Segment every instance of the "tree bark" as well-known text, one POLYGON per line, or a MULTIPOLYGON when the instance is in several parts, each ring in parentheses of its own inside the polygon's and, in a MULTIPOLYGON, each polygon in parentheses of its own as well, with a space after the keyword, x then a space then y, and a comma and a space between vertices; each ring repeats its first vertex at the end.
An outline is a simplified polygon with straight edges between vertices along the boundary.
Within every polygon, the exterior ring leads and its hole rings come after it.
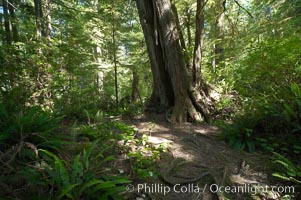
POLYGON ((132 72, 133 77, 131 78, 133 78, 132 83, 132 87, 131 102, 134 103, 138 101, 136 100, 138 100, 140 96, 139 93, 139 78, 138 74, 134 69, 132 72))
POLYGON ((186 49, 185 41, 184 38, 182 30, 180 24, 178 13, 174 0, 169 0, 171 1, 171 5, 172 11, 174 15, 177 29, 179 36, 181 47, 182 49, 186 49))
POLYGON ((223 32, 224 32, 225 11, 225 1, 223 0, 218 0, 217 3, 215 10, 215 19, 213 27, 213 36, 215 41, 213 45, 213 51, 214 55, 212 61, 212 63, 213 71, 216 72, 216 66, 220 64, 224 59, 224 48, 223 44, 224 36, 223 32))
POLYGON ((42 9, 41 0, 34 0, 35 13, 36 19, 36 34, 38 39, 40 39, 42 35, 42 9))
POLYGON ((46 0, 46 14, 45 12, 46 16, 46 37, 49 41, 51 38, 51 32, 52 28, 51 23, 51 0, 46 0))
MULTIPOLYGON (((147 10, 151 10, 151 13, 155 13, 152 17, 157 22, 158 30, 154 31, 155 27, 149 26, 149 30, 147 32, 144 24, 142 23, 150 57, 153 57, 154 63, 157 64, 156 55, 150 45, 155 43, 154 38, 150 37, 154 32, 158 34, 159 43, 158 47, 160 51, 159 57, 163 60, 162 65, 159 66, 159 70, 166 69, 165 76, 169 77, 171 85, 167 89, 172 92, 174 99, 172 103, 173 108, 170 120, 173 122, 177 122, 181 123, 187 121, 188 116, 197 121, 202 121, 206 116, 202 117, 201 113, 204 113, 200 105, 197 101, 198 99, 191 93, 192 89, 190 80, 189 80, 184 57, 180 43, 180 40, 175 16, 172 10, 170 0, 159 0, 149 1, 137 0, 138 10, 141 10, 140 4, 148 5, 147 10)), ((144 12, 140 16, 140 21, 143 21, 144 16, 144 12)), ((152 69, 155 81, 158 76, 152 69)))
POLYGON ((10 45, 11 45, 12 42, 11 37, 10 25, 10 21, 8 11, 8 5, 7 1, 3 1, 3 9, 4 19, 5 35, 5 39, 7 44, 10 45))
MULTIPOLYGON (((153 96, 155 93, 161 103, 164 97, 168 96, 174 98, 169 98, 170 102, 170 106, 173 106, 170 121, 179 123, 187 121, 188 117, 196 121, 209 121, 208 97, 204 96, 205 92, 196 90, 193 86, 192 82, 189 78, 183 53, 178 30, 176 17, 171 4, 170 0, 137 0, 137 6, 141 23, 145 38, 150 59, 154 81, 153 96), (162 92, 162 85, 166 93, 162 92), (159 89, 159 93, 155 91, 159 89)), ((201 41, 199 39, 195 47, 202 48, 201 41)), ((204 30, 201 26, 198 30, 204 30)), ((199 60, 202 57, 198 57, 199 60)), ((202 9, 202 4, 200 6, 202 9)))
POLYGON ((188 44, 188 48, 190 48, 192 44, 191 28, 190 25, 191 27, 191 12, 190 7, 187 2, 186 4, 185 2, 185 24, 187 35, 188 44))
POLYGON ((158 34, 155 30, 159 28, 154 21, 157 21, 157 17, 151 0, 137 0, 137 5, 139 16, 140 21, 144 34, 148 52, 153 78, 153 89, 152 94, 146 106, 148 110, 149 109, 153 109, 157 107, 162 108, 169 108, 173 103, 174 99, 173 92, 171 89, 171 83, 166 70, 165 65, 162 48, 157 38, 158 34))
POLYGON ((3 14, 0 14, 0 33, 2 37, 2 39, 1 37, 3 44, 5 41, 5 37, 3 33, 4 28, 5 30, 3 23, 3 14))
POLYGON ((116 34, 116 28, 115 19, 114 4, 114 0, 112 2, 112 38, 113 52, 113 56, 114 72, 114 76, 115 94, 116 108, 117 112, 119 108, 119 101, 118 80, 118 76, 117 57, 117 51, 116 34))
MULTIPOLYGON (((96 44, 96 46, 94 50, 95 60, 98 65, 98 70, 97 74, 96 81, 98 88, 99 94, 101 94, 102 93, 104 88, 103 89, 104 73, 102 68, 101 70, 102 58, 101 60, 102 50, 100 44, 96 44)), ((94 10, 98 15, 99 13, 99 2, 100 1, 96 0, 94 2, 94 10)), ((98 34, 97 36, 99 36, 98 34)))
POLYGON ((195 41, 192 70, 193 84, 194 88, 199 88, 199 87, 201 84, 201 71, 202 51, 203 45, 204 25, 204 13, 205 1, 203 0, 197 0, 196 22, 196 24, 195 41))
POLYGON ((15 16, 15 9, 13 5, 14 5, 14 1, 12 0, 7 1, 9 2, 8 6, 9 12, 11 19, 12 33, 13 37, 13 41, 16 42, 18 41, 18 33, 17 29, 16 20, 17 20, 15 16))

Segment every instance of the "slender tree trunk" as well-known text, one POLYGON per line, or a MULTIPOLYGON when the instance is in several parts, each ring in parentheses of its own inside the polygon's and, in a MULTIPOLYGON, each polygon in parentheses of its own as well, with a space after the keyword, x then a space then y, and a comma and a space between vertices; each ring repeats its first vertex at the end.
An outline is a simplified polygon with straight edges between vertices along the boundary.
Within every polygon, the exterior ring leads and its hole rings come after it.
POLYGON ((113 54, 114 72, 114 76, 115 90, 116 110, 118 110, 119 106, 119 100, 118 83, 118 79, 117 58, 117 52, 116 35, 115 19, 114 6, 114 0, 112 3, 112 18, 113 22, 112 31, 112 38, 113 50, 113 54))
POLYGON ((3 1, 3 10, 4 18, 5 34, 5 39, 7 44, 10 45, 11 45, 12 42, 11 37, 10 22, 8 11, 8 3, 7 1, 3 1))
POLYGON ((5 38, 3 30, 5 29, 4 24, 3 26, 4 17, 3 19, 3 14, 0 14, 0 33, 2 37, 1 40, 2 38, 3 44, 5 42, 5 38))
POLYGON ((42 8, 41 4, 41 0, 34 0, 35 13, 36 19, 36 35, 38 39, 40 39, 42 35, 42 12, 41 8, 42 8))
POLYGON ((140 96, 139 93, 139 78, 138 74, 134 69, 132 72, 132 79, 133 77, 132 83, 132 87, 131 102, 137 102, 137 100, 138 100, 140 96))
POLYGON ((97 12, 98 12, 99 1, 98 0, 94 0, 94 7, 97 12))
POLYGON ((96 81, 98 86, 98 90, 100 94, 103 92, 103 86, 104 74, 101 68, 102 61, 101 57, 102 51, 101 53, 101 48, 100 46, 96 46, 95 50, 94 51, 95 57, 95 61, 96 61, 98 65, 98 69, 99 69, 97 73, 96 81))
POLYGON ((212 63, 213 71, 216 72, 216 66, 220 64, 220 62, 222 62, 224 58, 224 48, 223 44, 224 36, 223 32, 224 32, 225 11, 225 7, 224 0, 218 0, 216 5, 215 12, 215 19, 213 27, 213 36, 215 41, 213 45, 213 51, 214 55, 212 59, 212 63))
POLYGON ((49 41, 51 38, 51 33, 52 29, 51 22, 51 0, 46 0, 46 13, 45 11, 46 17, 46 37, 49 41))
POLYGON ((185 21, 185 25, 187 34, 188 45, 189 49, 192 45, 191 27, 191 12, 190 7, 186 2, 185 7, 185 17, 186 17, 185 21))
MULTIPOLYGON (((98 87, 98 91, 100 95, 103 91, 103 87, 104 73, 101 68, 102 60, 101 58, 102 52, 101 46, 98 44, 96 44, 96 46, 94 50, 95 60, 96 61, 98 65, 98 69, 99 69, 97 73, 96 82, 98 87)), ((99 2, 100 1, 96 0, 94 2, 94 8, 95 12, 99 14, 99 2)))
POLYGON ((13 36, 13 41, 16 42, 18 41, 18 33, 17 29, 16 20, 17 20, 15 16, 15 9, 13 5, 14 5, 14 1, 12 0, 7 1, 9 2, 8 6, 9 12, 11 19, 12 32, 13 36))
POLYGON ((214 48, 215 58, 216 59, 215 64, 218 65, 222 60, 223 62, 224 56, 224 48, 223 44, 224 36, 223 32, 224 30, 224 20, 225 14, 223 11, 218 17, 216 23, 216 32, 215 30, 216 36, 214 37, 216 37, 215 50, 214 48))
POLYGON ((197 0, 196 22, 195 42, 193 60, 192 74, 193 80, 193 85, 196 89, 197 88, 201 85, 201 71, 202 51, 203 45, 204 25, 204 13, 205 1, 203 0, 197 0))

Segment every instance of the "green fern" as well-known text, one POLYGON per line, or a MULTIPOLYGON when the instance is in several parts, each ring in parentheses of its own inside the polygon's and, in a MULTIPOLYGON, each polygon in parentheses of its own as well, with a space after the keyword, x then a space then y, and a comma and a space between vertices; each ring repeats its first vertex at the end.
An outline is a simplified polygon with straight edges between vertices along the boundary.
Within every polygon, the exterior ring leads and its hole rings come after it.
POLYGON ((294 182, 298 184, 301 184, 301 166, 297 166, 292 163, 289 159, 282 155, 275 152, 272 153, 275 155, 274 160, 273 162, 281 167, 281 172, 277 172, 273 173, 273 176, 277 177, 283 180, 288 181, 294 182))
MULTIPOLYGON (((90 199, 99 199, 100 195, 102 198, 100 199, 107 199, 112 196, 119 197, 118 192, 125 190, 123 184, 131 182, 127 179, 122 177, 109 177, 98 173, 99 169, 108 161, 112 160, 112 156, 101 158, 103 160, 96 160, 101 157, 97 155, 92 154, 93 150, 98 146, 99 140, 96 140, 80 153, 75 156, 72 162, 64 161, 56 155, 46 150, 40 149, 39 151, 51 158, 53 162, 46 168, 46 172, 48 173, 50 180, 58 189, 58 193, 57 198, 60 199, 66 197, 70 199, 79 199, 83 198, 90 199), (98 164, 96 170, 95 167, 94 162, 98 164), (95 161, 92 163, 90 162, 95 161)), ((49 160, 46 156, 44 160, 49 160)))

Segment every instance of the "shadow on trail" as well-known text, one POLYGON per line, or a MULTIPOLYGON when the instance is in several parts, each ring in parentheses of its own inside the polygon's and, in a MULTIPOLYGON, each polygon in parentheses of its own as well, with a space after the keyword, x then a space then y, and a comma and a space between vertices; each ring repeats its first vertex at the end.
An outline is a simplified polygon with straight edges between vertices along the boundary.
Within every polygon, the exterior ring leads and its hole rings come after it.
MULTIPOLYGON (((150 199, 162 199, 166 200, 171 199, 175 200, 180 199, 226 199, 226 197, 232 199, 250 199, 258 186, 271 186, 268 177, 268 158, 259 154, 251 154, 242 152, 238 152, 228 147, 224 142, 216 140, 216 136, 220 133, 217 128, 206 124, 196 125, 191 124, 173 125, 167 122, 162 115, 153 115, 146 118, 126 121, 124 121, 128 124, 134 125, 141 133, 147 134, 149 143, 156 145, 163 145, 169 150, 162 157, 158 165, 158 169, 160 174, 160 179, 152 181, 146 184, 159 187, 156 191, 149 189, 155 189, 151 187, 144 191, 150 199), (171 190, 165 194, 157 191, 164 186, 168 186, 171 190), (228 193, 222 190, 226 185, 234 189, 228 193), (179 192, 173 190, 175 185, 178 187, 183 186, 184 190, 179 192), (188 192, 189 186, 200 189, 192 191, 192 188, 188 192), (240 185, 240 191, 234 191, 240 185)), ((256 192, 259 199, 277 199, 280 194, 270 192, 266 193, 262 192, 256 192)))

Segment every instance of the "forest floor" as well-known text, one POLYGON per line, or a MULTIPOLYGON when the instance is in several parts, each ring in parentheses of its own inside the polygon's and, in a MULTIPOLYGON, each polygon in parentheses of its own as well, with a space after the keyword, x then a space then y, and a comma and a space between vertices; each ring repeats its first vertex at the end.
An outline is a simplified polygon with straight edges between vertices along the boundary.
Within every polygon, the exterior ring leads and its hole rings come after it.
POLYGON ((162 154, 157 166, 158 171, 160 175, 158 179, 134 183, 130 187, 130 191, 127 198, 141 200, 145 199, 168 200, 181 200, 183 199, 190 200, 233 199, 280 199, 280 194, 271 190, 272 186, 279 186, 277 182, 271 178, 271 171, 268 157, 264 155, 256 153, 250 154, 233 150, 222 141, 218 139, 220 133, 217 127, 205 124, 190 124, 174 125, 170 123, 166 122, 165 116, 152 114, 138 119, 122 120, 126 123, 135 126, 140 133, 148 134, 148 142, 155 146, 162 145, 168 150, 162 154))

